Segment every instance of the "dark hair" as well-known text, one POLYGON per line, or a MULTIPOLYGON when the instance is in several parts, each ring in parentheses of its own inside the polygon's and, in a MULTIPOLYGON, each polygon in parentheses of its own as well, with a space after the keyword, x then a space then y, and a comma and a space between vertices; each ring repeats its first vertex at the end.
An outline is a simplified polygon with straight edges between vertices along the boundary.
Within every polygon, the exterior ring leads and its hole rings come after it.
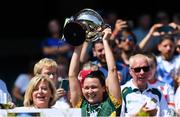
POLYGON ((100 82, 102 86, 105 86, 105 78, 103 74, 100 70, 96 70, 98 71, 93 71, 86 76, 86 78, 97 78, 100 82))
POLYGON ((168 34, 163 35, 160 39, 159 44, 161 43, 165 40, 171 40, 172 42, 176 42, 173 40, 175 40, 173 36, 168 34))
POLYGON ((135 35, 130 28, 125 28, 120 32, 119 39, 119 40, 123 40, 124 38, 128 38, 130 36, 132 41, 136 44, 137 40, 136 36, 135 35))
POLYGON ((102 39, 97 39, 97 40, 92 42, 92 47, 94 48, 96 43, 102 43, 103 45, 102 39))

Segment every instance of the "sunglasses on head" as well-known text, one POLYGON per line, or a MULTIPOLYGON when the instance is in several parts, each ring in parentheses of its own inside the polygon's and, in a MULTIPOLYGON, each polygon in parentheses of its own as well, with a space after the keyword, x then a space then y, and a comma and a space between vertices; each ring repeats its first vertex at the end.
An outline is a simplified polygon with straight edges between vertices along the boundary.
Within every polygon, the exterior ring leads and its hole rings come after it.
POLYGON ((134 72, 139 73, 142 69, 144 72, 148 72, 150 69, 150 67, 149 66, 146 66, 142 67, 132 68, 130 68, 134 70, 134 72))

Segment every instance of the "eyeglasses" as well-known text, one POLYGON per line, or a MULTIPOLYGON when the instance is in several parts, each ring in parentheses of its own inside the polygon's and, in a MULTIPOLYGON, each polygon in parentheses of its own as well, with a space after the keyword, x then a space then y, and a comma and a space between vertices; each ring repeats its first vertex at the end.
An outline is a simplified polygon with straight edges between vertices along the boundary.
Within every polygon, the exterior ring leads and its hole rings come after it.
POLYGON ((46 73, 48 76, 52 75, 56 77, 57 75, 57 73, 46 73))
POLYGON ((146 66, 142 67, 132 68, 130 68, 134 70, 134 72, 139 73, 142 69, 144 72, 148 72, 150 69, 150 67, 149 66, 146 66))
POLYGON ((129 41, 134 41, 134 39, 132 35, 130 35, 126 37, 121 36, 123 37, 120 37, 122 41, 126 41, 127 38, 129 41))

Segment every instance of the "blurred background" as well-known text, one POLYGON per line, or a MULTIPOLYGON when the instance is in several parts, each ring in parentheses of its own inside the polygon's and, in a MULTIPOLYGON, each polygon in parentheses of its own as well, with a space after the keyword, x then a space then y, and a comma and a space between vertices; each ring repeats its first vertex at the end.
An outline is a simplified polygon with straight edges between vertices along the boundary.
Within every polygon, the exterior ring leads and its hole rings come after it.
POLYGON ((18 74, 22 73, 27 71, 28 62, 32 60, 38 59, 42 57, 41 46, 41 40, 47 36, 47 24, 49 20, 53 18, 57 18, 60 22, 62 27, 66 17, 69 17, 73 15, 83 8, 91 8, 98 11, 102 14, 106 12, 113 12, 117 13, 118 17, 125 20, 133 20, 136 26, 137 17, 143 13, 147 13, 154 17, 158 11, 163 10, 167 12, 171 17, 175 13, 180 12, 178 4, 174 1, 167 1, 163 0, 156 2, 158 1, 145 0, 140 2, 136 1, 128 0, 111 0, 107 1, 103 0, 57 0, 53 1, 37 0, 36 1, 30 0, 19 1, 19 0, 10 1, 10 0, 0 1, 0 78, 5 81, 10 92, 13 84, 18 74))

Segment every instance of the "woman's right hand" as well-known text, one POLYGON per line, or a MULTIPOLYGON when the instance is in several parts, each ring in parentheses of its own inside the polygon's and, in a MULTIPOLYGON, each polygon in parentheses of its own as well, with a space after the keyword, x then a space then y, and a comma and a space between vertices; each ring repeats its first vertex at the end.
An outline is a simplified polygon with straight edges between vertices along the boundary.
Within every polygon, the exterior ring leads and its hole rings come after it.
POLYGON ((159 28, 163 26, 163 24, 154 24, 151 28, 149 32, 152 36, 160 36, 161 34, 156 30, 159 28))
POLYGON ((66 91, 62 88, 60 88, 56 90, 57 94, 57 97, 58 99, 66 95, 66 91))

